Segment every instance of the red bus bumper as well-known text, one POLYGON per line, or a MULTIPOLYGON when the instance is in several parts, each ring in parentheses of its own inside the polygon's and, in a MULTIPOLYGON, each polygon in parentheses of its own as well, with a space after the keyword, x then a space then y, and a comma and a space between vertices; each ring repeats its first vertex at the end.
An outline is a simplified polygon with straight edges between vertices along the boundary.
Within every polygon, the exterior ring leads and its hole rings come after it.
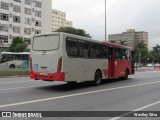
POLYGON ((65 76, 64 72, 56 73, 42 73, 38 72, 30 71, 30 77, 31 79, 40 80, 53 81, 64 81, 65 76))

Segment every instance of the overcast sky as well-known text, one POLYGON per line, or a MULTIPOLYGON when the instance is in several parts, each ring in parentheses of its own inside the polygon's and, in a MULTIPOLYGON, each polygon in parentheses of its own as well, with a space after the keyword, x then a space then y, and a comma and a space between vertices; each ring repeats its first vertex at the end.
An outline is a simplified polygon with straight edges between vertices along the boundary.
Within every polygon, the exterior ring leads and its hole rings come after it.
MULTIPOLYGON (((106 0, 107 2, 107 35, 110 34, 114 34, 121 33, 127 30, 128 29, 134 29, 137 31, 145 31, 149 33, 149 47, 154 46, 158 43, 160 46, 160 0, 106 0)), ((52 0, 52 8, 57 9, 66 13, 67 20, 73 21, 73 27, 83 29, 93 37, 93 39, 102 40, 106 39, 104 33, 105 29, 105 4, 105 0, 52 0)))

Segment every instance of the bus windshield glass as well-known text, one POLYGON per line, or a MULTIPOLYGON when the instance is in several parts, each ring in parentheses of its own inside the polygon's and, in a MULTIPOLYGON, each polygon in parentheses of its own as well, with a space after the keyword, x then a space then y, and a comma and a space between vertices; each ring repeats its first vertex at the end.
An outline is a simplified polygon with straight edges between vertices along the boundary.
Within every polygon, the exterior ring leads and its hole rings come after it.
POLYGON ((32 45, 33 49, 33 50, 38 51, 48 51, 55 50, 59 48, 59 42, 60 36, 58 35, 45 35, 41 36, 38 36, 33 38, 33 47, 32 45))

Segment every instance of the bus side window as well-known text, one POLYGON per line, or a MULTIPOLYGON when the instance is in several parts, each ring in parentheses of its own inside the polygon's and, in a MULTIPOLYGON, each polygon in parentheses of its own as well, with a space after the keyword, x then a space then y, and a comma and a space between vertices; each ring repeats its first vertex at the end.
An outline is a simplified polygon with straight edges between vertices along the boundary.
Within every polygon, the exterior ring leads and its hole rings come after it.
POLYGON ((78 55, 78 53, 79 45, 77 40, 73 38, 67 38, 66 43, 66 47, 68 56, 73 57, 77 57, 78 55))
POLYGON ((112 59, 112 55, 113 49, 112 47, 108 47, 108 58, 111 59, 112 59))
POLYGON ((99 45, 95 43, 93 43, 91 49, 91 57, 94 58, 98 58, 99 56, 99 45))
POLYGON ((130 59, 130 54, 131 54, 129 50, 124 51, 126 52, 126 56, 127 58, 125 59, 130 60, 131 58, 130 59))
POLYGON ((122 59, 126 59, 127 58, 126 51, 125 49, 121 49, 121 53, 122 59))
POLYGON ((122 55, 121 57, 121 50, 119 48, 115 48, 115 59, 121 59, 122 55))
POLYGON ((100 45, 100 58, 108 58, 108 50, 107 46, 103 45, 100 45))
POLYGON ((81 54, 83 55, 79 57, 81 57, 88 58, 89 56, 89 43, 84 41, 80 43, 80 56, 81 54))
POLYGON ((1 60, 2 64, 4 62, 6 62, 6 57, 4 56, 2 56, 1 60))

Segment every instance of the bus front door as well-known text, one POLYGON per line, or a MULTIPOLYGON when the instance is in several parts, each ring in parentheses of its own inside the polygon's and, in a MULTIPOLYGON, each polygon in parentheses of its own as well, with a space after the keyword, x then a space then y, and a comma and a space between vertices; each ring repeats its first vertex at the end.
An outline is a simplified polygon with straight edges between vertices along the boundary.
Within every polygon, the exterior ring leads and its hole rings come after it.
POLYGON ((131 73, 134 74, 135 73, 134 68, 134 51, 131 51, 131 73))
POLYGON ((109 69, 108 72, 109 70, 108 75, 109 78, 113 78, 114 77, 115 67, 114 53, 114 51, 113 47, 109 47, 108 50, 109 55, 108 53, 109 57, 108 55, 109 63, 109 69))

